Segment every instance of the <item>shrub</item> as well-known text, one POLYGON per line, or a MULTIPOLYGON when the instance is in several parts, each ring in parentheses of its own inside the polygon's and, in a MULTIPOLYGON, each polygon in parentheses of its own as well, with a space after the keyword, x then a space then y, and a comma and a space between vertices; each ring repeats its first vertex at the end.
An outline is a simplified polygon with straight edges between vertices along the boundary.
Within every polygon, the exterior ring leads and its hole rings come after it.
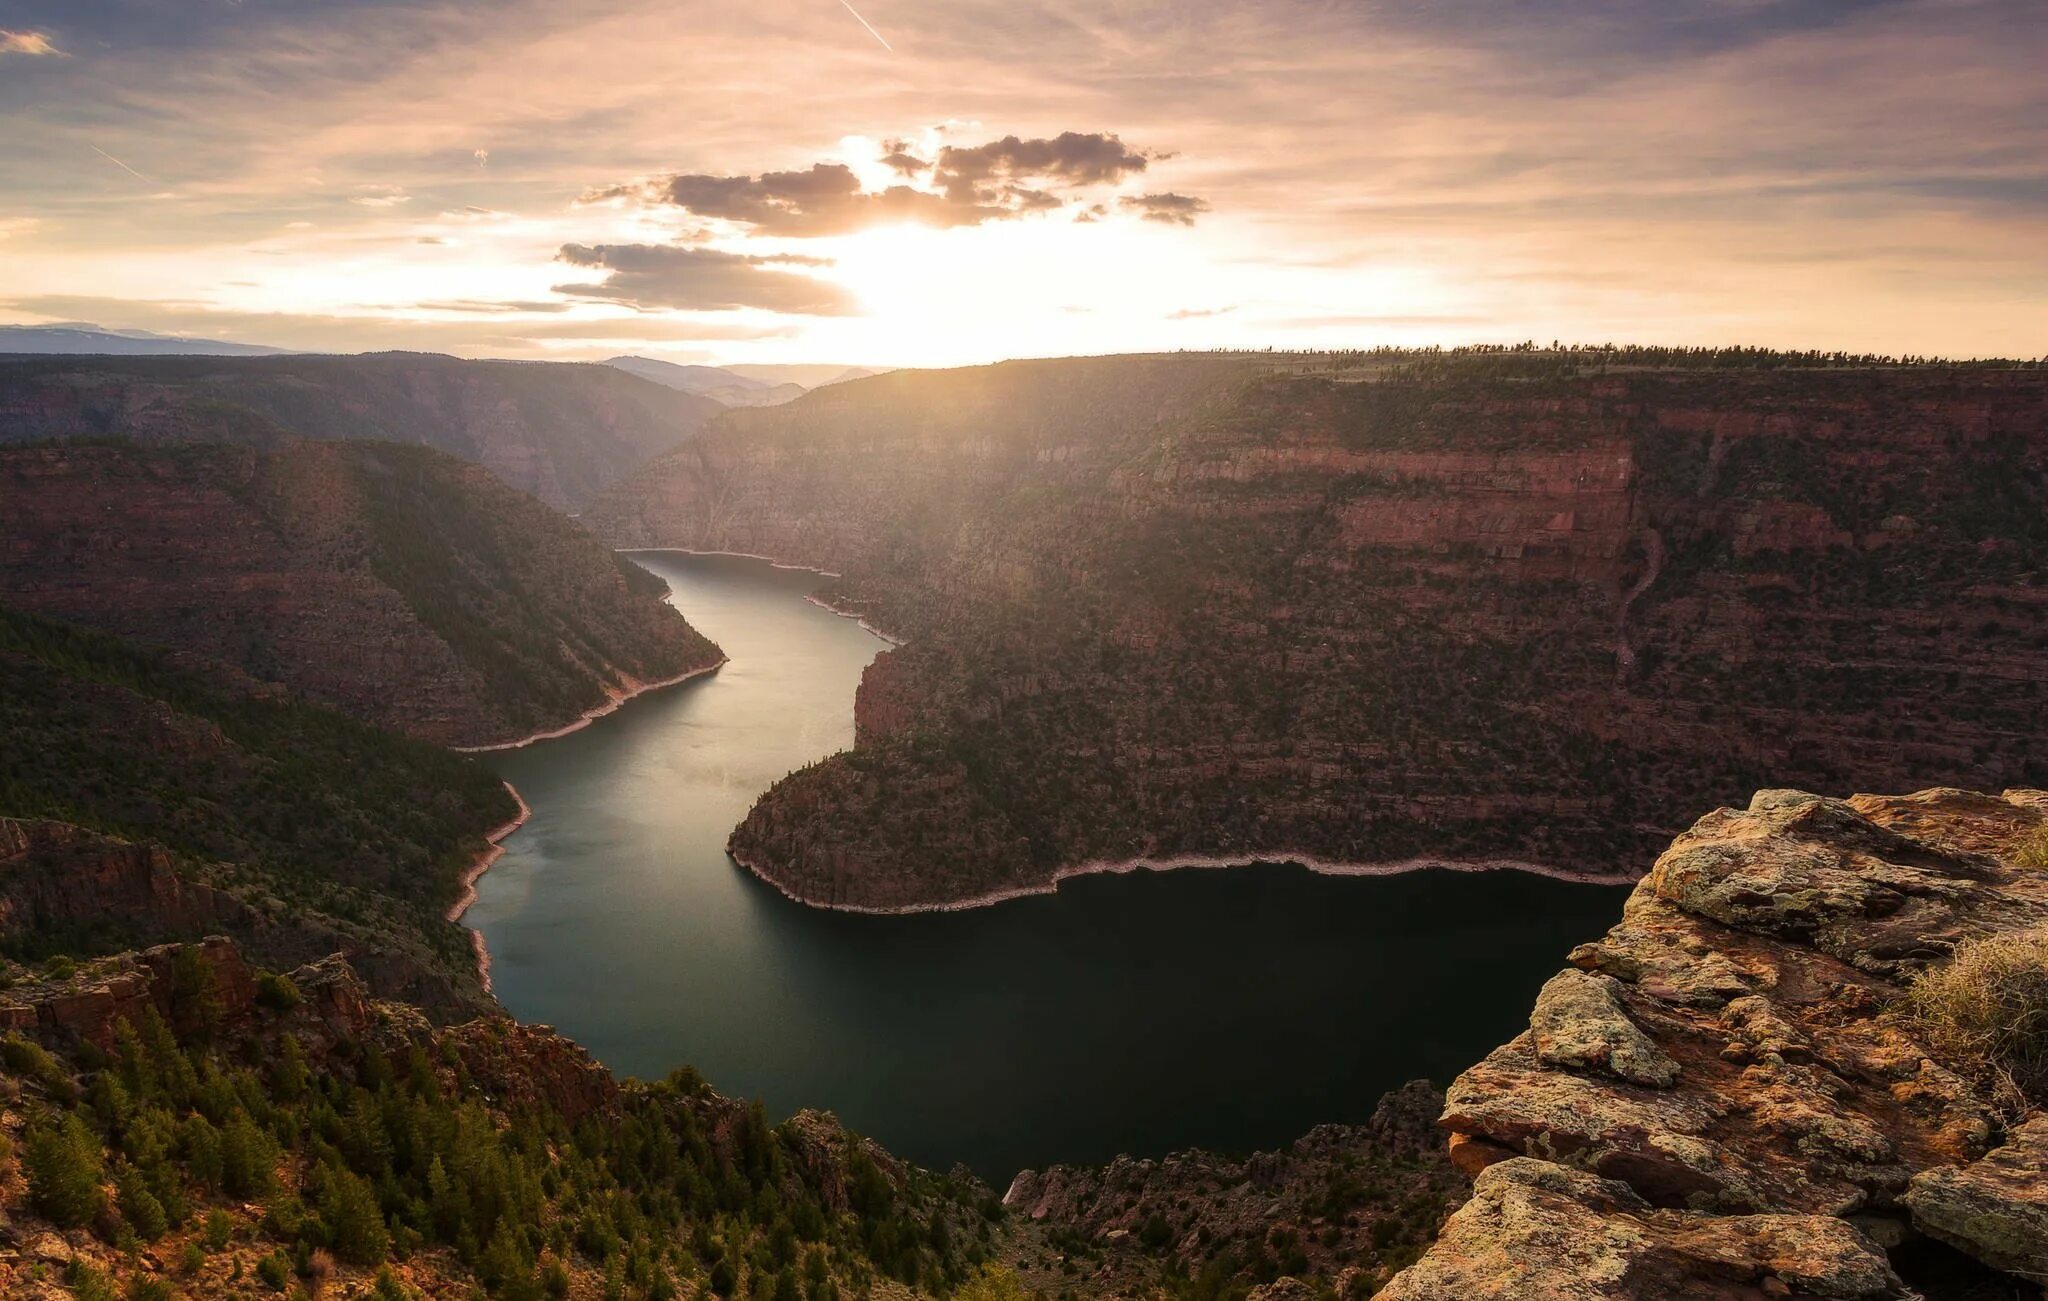
POLYGON ((67 1280, 77 1301, 115 1301, 116 1293, 112 1282, 108 1275, 79 1259, 74 1259, 68 1270, 67 1280))
POLYGON ((1015 1274, 1001 1267, 985 1266, 977 1277, 964 1284, 954 1295, 957 1301, 1024 1301, 1027 1294, 1015 1274))
POLYGON ((272 1292, 284 1292, 291 1282, 293 1271, 290 1259, 280 1250, 265 1257, 257 1264, 257 1275, 272 1292))
POLYGON ((256 982, 256 999, 259 1004, 272 1010, 287 1011, 298 1006, 302 1001, 302 993, 288 976, 264 971, 258 975, 256 982))
POLYGON ((1953 1066, 1989 1084, 2003 1105, 2016 1112, 2048 1102, 2048 926, 1973 939, 1958 946, 1951 961, 1917 975, 1909 991, 1908 1005, 1934 1051, 1953 1066))
POLYGON ((39 1084, 54 1098, 60 1101, 70 1101, 75 1095, 75 1089, 68 1075, 51 1054, 38 1044, 14 1032, 0 1039, 0 1062, 10 1071, 39 1084))
POLYGON ((2042 870, 2048 870, 2048 826, 2042 826, 2022 842, 2015 855, 2015 860, 2020 866, 2042 870))

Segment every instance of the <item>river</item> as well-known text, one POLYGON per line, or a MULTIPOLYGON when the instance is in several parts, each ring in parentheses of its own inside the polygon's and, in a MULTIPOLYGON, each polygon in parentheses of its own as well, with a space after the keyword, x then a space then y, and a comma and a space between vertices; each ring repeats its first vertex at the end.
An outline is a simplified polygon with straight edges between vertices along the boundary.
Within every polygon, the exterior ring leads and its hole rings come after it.
POLYGON ((824 1108, 904 1157, 941 1169, 962 1161, 1000 1188, 1018 1168, 1201 1146, 1232 1152, 1284 1145, 1318 1122, 1365 1120, 1379 1094, 1419 1075, 1443 1082, 1523 1027, 1530 1000, 1572 947, 1615 922, 1625 891, 1504 871, 1332 879, 1286 865, 1076 879, 1051 895, 965 912, 881 918, 830 913, 793 904, 730 862, 724 841, 759 793, 787 772, 851 744, 854 686, 883 641, 804 599, 822 579, 746 559, 643 552, 634 558, 670 582, 676 606, 732 658, 718 673, 640 698, 577 733, 488 758, 534 811, 486 877, 465 920, 486 937, 499 999, 518 1018, 555 1025, 619 1072, 654 1078, 689 1063, 726 1094, 763 1097, 772 1114, 824 1108))

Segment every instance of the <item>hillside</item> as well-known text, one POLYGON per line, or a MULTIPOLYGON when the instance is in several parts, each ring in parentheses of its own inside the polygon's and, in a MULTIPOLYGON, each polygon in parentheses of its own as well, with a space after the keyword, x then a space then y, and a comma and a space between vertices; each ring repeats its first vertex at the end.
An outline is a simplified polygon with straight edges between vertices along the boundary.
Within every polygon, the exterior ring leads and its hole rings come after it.
POLYGON ((617 1081, 570 1041, 496 1017, 436 1030, 405 1004, 376 1001, 339 957, 276 974, 252 967, 232 943, 214 938, 36 974, 17 970, 0 1000, 0 1051, 11 1090, 0 1133, 16 1167, 0 1185, 10 1244, 0 1255, 0 1293, 25 1298, 368 1296, 387 1301, 433 1296, 673 1298, 682 1295, 814 1298, 949 1291, 984 1257, 997 1207, 985 1188, 910 1168, 813 1112, 772 1127, 758 1108, 719 1096, 685 1070, 658 1084, 617 1081))
POLYGON ((0 444, 67 438, 120 437, 144 442, 201 441, 271 446, 294 435, 319 439, 378 440, 431 447, 486 467, 504 481, 560 509, 574 509, 606 485, 686 439, 722 407, 709 399, 667 388, 603 365, 469 361, 428 354, 387 353, 361 356, 203 357, 0 357, 0 444))
POLYGON ((882 376, 823 389, 780 409, 738 412, 595 502, 585 518, 610 543, 755 552, 844 574, 824 595, 909 642, 871 666, 858 696, 859 747, 792 776, 766 795, 732 840, 736 856, 792 896, 830 906, 894 909, 949 905, 1047 888, 1064 872, 1140 858, 1311 858, 1339 866, 1422 857, 1513 861, 1602 875, 1638 871, 1702 801, 1735 801, 1763 784, 1837 790, 2042 781, 2036 734, 2048 684, 2048 375, 2036 369, 1838 366, 1740 352, 1596 373, 1538 357, 1351 365, 1378 383, 1263 373, 1258 357, 1108 358, 882 376))
POLYGON ((468 934, 444 918, 490 833, 517 815, 517 801, 478 763, 293 700, 229 671, 201 674, 160 652, 0 606, 0 852, 0 953, 28 962, 59 954, 84 957, 215 933, 234 935, 263 961, 285 967, 347 950, 380 993, 448 1014, 485 1005, 468 934))
POLYGON ((366 442, 324 443, 288 440, 267 447, 116 443, 0 447, 0 602, 172 649, 193 662, 223 664, 368 722, 446 744, 495 744, 566 726, 640 686, 713 667, 722 657, 663 601, 664 585, 596 544, 579 526, 480 469, 426 448, 366 442))

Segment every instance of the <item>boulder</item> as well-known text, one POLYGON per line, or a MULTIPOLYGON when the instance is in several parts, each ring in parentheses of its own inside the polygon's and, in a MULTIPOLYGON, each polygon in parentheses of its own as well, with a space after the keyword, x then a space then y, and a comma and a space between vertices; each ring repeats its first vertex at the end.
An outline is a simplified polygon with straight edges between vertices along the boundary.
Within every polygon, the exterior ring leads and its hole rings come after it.
POLYGON ((1968 1166, 1932 1169, 1914 1176, 1905 1197, 1915 1227, 1992 1267, 2048 1286, 2048 1116, 2039 1116, 2015 1129, 2005 1144, 1968 1166))
POLYGON ((1684 1297, 1704 1301, 1795 1294, 1838 1299, 1904 1297, 1908 1293, 1880 1250, 1845 1220, 1824 1216, 1770 1214, 1725 1216, 1653 1208, 1625 1184, 1533 1158, 1514 1158, 1489 1167, 1476 1179, 1471 1199, 1449 1219, 1432 1250, 1379 1293, 1380 1301, 1602 1301, 1610 1299, 1684 1297))

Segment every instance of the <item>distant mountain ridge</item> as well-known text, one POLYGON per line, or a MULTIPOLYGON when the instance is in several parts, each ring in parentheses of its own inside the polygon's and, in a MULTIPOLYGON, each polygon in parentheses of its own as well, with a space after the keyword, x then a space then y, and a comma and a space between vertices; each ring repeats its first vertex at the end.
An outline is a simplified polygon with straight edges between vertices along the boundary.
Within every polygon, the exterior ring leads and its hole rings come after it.
POLYGON ((190 355, 241 356, 280 355, 293 351, 270 346, 204 338, 163 335, 148 331, 113 330, 85 323, 68 323, 55 325, 0 325, 0 355, 17 354, 42 355, 96 355, 131 356, 190 355))
POLYGON ((0 359, 0 444, 50 439, 112 436, 146 442, 220 441, 268 447, 295 436, 335 440, 369 439, 429 446, 484 466, 505 482, 559 508, 572 510, 627 472, 680 444, 724 408, 711 399, 654 384, 612 367, 586 364, 470 361, 432 354, 384 353, 353 356, 199 357, 58 356, 0 359))
POLYGON ((870 368, 817 364, 710 366, 673 363, 639 356, 619 356, 602 363, 674 389, 707 397, 726 407, 774 407, 798 398, 811 390, 889 372, 870 368))

